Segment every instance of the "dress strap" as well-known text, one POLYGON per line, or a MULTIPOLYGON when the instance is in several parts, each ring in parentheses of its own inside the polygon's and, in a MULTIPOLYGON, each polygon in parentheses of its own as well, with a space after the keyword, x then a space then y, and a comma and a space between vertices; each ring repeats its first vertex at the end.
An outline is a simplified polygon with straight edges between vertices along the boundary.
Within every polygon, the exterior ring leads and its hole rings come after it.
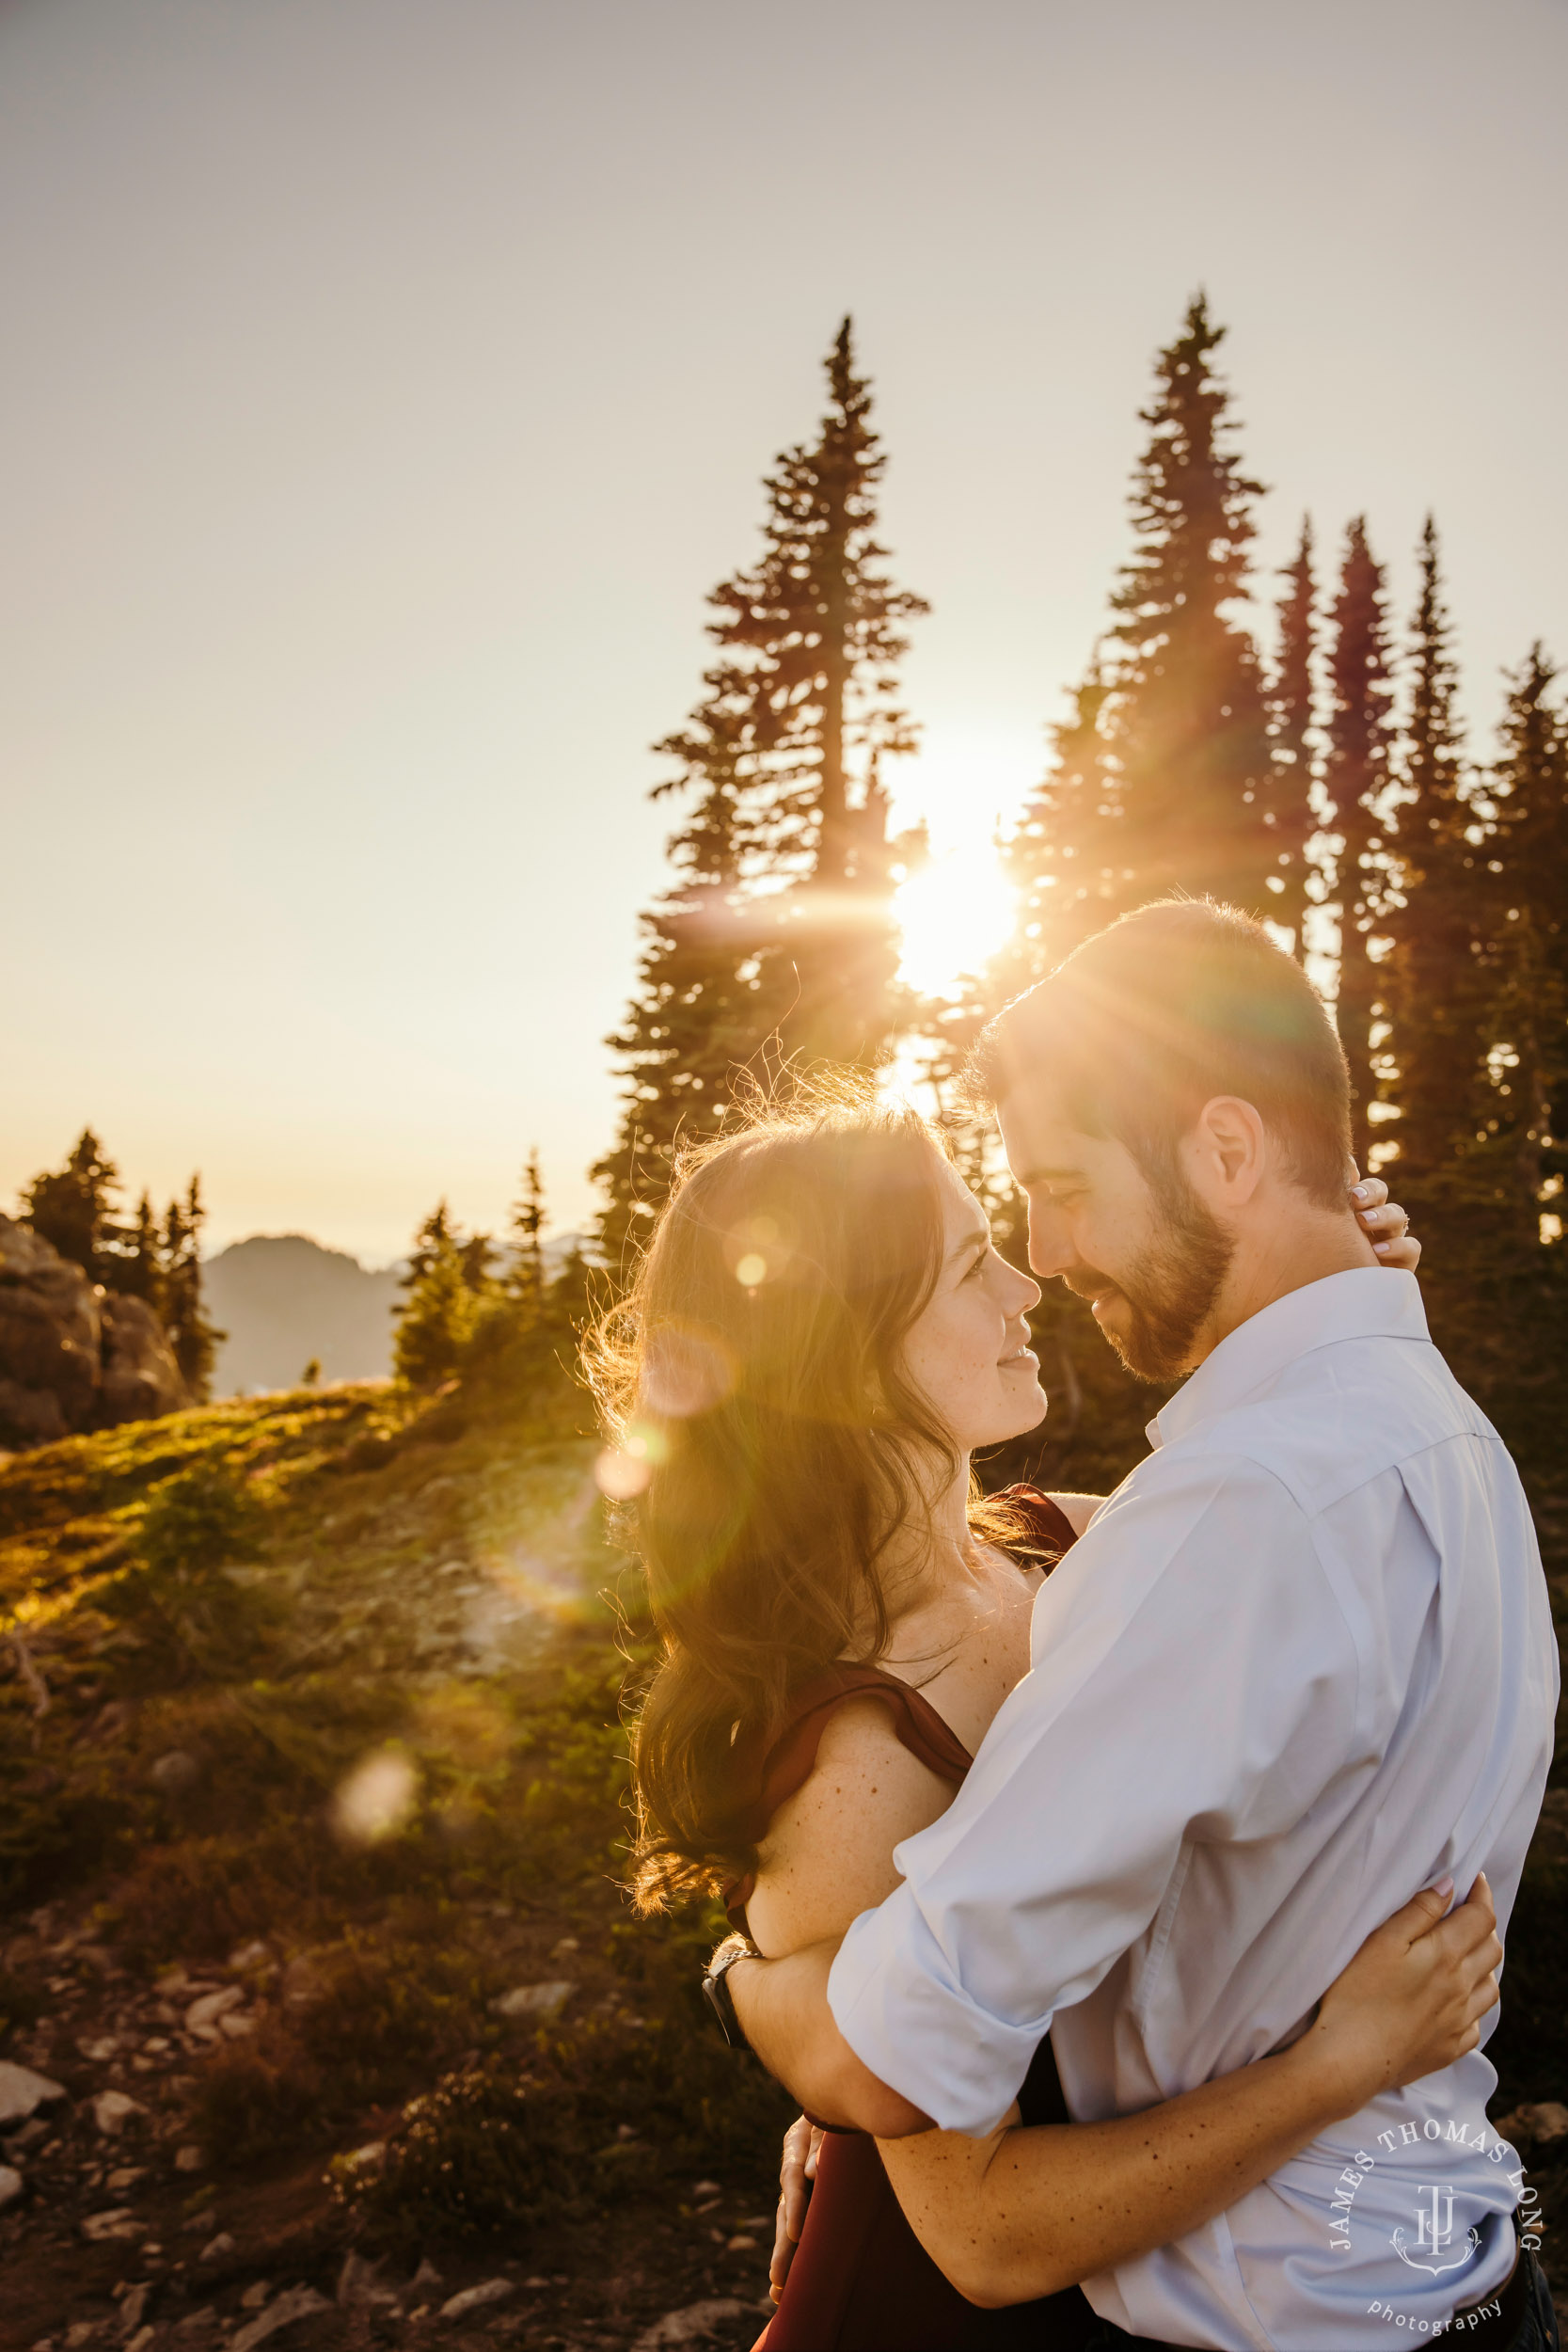
MULTIPOLYGON (((931 1772, 957 1787, 964 1779, 974 1758, 950 1726, 918 1689, 879 1666, 835 1663, 811 1677, 791 1695, 787 1717, 758 1763, 751 1761, 742 1746, 736 1758, 738 1772, 757 1791, 736 1824, 748 1844, 760 1844, 775 1813, 810 1777, 826 1727, 840 1706, 867 1696, 888 1706, 898 1741, 931 1772)), ((1047 1495, 1029 1484, 1019 1484, 1003 1490, 998 1498, 1013 1505, 1026 1520, 1030 1540, 1048 1555, 1047 1571, 1076 1538, 1071 1523, 1047 1495)), ((744 1927, 744 1910, 754 1882, 750 1875, 725 1888, 726 1910, 734 1924, 744 1927)))

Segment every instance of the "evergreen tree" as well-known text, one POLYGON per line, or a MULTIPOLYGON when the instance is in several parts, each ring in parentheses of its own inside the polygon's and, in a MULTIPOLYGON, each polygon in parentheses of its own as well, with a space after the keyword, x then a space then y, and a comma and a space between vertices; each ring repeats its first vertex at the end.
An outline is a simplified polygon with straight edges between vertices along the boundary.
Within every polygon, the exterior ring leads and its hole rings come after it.
POLYGON ((543 1236, 547 1222, 545 1192, 537 1147, 532 1148, 523 1168, 520 1194, 512 1213, 511 1232, 512 1252, 507 1286, 526 1323, 534 1320, 542 1310, 546 1290, 543 1236))
POLYGON ((95 1282, 109 1283, 119 1232, 112 1206, 119 1188, 119 1173, 90 1129, 84 1130, 62 1170, 39 1174, 24 1191, 24 1221, 63 1257, 81 1266, 95 1282))
POLYGON ((207 1315, 203 1299, 199 1241, 205 1218, 198 1174, 192 1174, 184 1200, 168 1203, 162 1243, 162 1312, 169 1343, 191 1399, 198 1404, 208 1400, 216 1348, 228 1335, 214 1327, 207 1315))
POLYGON ((431 1388, 458 1373, 476 1325, 480 1301, 465 1264, 465 1244, 451 1223, 444 1200, 421 1225, 400 1285, 406 1295, 394 1311, 399 1324, 393 1347, 396 1376, 414 1388, 431 1388))
POLYGON ((1297 955, 1303 953, 1303 927, 1310 898, 1308 848, 1316 823, 1310 800, 1315 780, 1315 712, 1316 594, 1312 565, 1313 539, 1310 518, 1304 516, 1297 553, 1282 575, 1288 586, 1278 608, 1278 649, 1268 697, 1273 768, 1266 811, 1279 861, 1278 889, 1265 913, 1293 933, 1297 955))
POLYGON ((1073 693, 1071 717, 1051 729, 1052 755, 1046 776, 1028 800, 1004 855, 1004 866, 1018 894, 1015 931, 989 978, 992 1009, 1041 977, 1085 937, 1104 925, 1119 910, 1123 863, 1121 814, 1116 781, 1111 772, 1105 729, 1106 705, 1112 691, 1098 648, 1087 675, 1073 693))
POLYGON ((1017 936, 989 981, 995 1001, 1055 965, 1082 939, 1130 908, 1172 892, 1216 895, 1298 928, 1302 857, 1307 834, 1302 776, 1270 740, 1271 713, 1253 641, 1232 615, 1247 593, 1253 502, 1262 486, 1244 473, 1234 447, 1229 393, 1212 370, 1223 336, 1200 293, 1190 304, 1179 337, 1157 357, 1155 398, 1141 415, 1150 433, 1130 493, 1136 546, 1113 596, 1113 622, 1065 724, 1055 729, 1049 773, 1025 808, 1006 860, 1021 903, 1017 936))
POLYGON ((1370 1106, 1381 1097, 1373 1028, 1385 1014, 1383 984, 1373 951, 1386 901, 1387 865, 1384 842, 1385 799, 1390 781, 1390 706, 1384 571, 1369 550, 1363 516, 1350 524, 1339 591, 1333 612, 1332 693, 1325 780, 1338 838, 1337 884, 1340 937, 1338 1021, 1350 1069, 1353 1096, 1353 1149, 1364 1170, 1374 1132, 1370 1106))
POLYGON ((110 1287, 141 1299, 162 1319, 166 1310, 163 1233, 147 1190, 143 1189, 134 1220, 123 1229, 110 1287))
POLYGON ((789 1057, 870 1067, 882 1057, 898 1015, 898 941, 890 903, 903 845, 889 841, 880 761, 913 750, 914 730, 898 702, 896 672, 907 644, 903 625, 926 606, 892 584, 877 537, 877 488, 885 465, 846 319, 828 360, 828 406, 816 439, 785 451, 768 477, 761 558, 713 592, 715 658, 688 724, 657 747, 677 770, 657 791, 689 793, 692 812, 669 843, 678 882, 646 917, 637 994, 612 1044, 628 1082, 618 1144, 594 1171, 610 1191, 600 1241, 611 1266, 620 1264, 666 1191, 677 1137, 713 1132, 723 1120, 737 1072, 762 1079, 789 1057))
POLYGON ((1526 1247, 1542 1237, 1541 1216, 1568 1225, 1562 1196, 1568 1173, 1568 714, 1554 697, 1557 672, 1538 643, 1510 681, 1501 733, 1501 755, 1493 775, 1497 814, 1491 861, 1502 908, 1496 958, 1502 974, 1488 1059, 1492 1098, 1476 1137, 1513 1208, 1511 1222, 1526 1247))
POLYGON ((1383 925, 1393 945, 1385 967, 1399 1121, 1387 1132, 1398 1148, 1400 1194, 1435 1241, 1442 1239, 1446 1206, 1451 1202, 1453 1163, 1466 1149, 1483 1087, 1496 979, 1494 933, 1499 910, 1481 842, 1483 828, 1468 790, 1455 702, 1458 685, 1434 522, 1427 517, 1418 549, 1419 590, 1411 630, 1409 707, 1402 739, 1393 845, 1393 889, 1383 925))
POLYGON ((1229 616, 1246 594, 1253 501, 1263 486, 1243 472, 1232 440, 1229 393, 1213 373, 1213 358, 1227 330, 1212 322, 1201 292, 1190 303, 1180 336, 1158 357, 1156 398, 1141 414, 1151 434, 1135 473, 1130 504, 1138 542, 1113 597, 1112 639, 1120 648, 1108 711, 1110 746, 1124 838, 1120 903, 1127 906, 1179 890, 1212 894, 1256 912, 1269 913, 1282 887, 1281 854, 1270 824, 1273 780, 1267 713, 1255 645, 1229 616))

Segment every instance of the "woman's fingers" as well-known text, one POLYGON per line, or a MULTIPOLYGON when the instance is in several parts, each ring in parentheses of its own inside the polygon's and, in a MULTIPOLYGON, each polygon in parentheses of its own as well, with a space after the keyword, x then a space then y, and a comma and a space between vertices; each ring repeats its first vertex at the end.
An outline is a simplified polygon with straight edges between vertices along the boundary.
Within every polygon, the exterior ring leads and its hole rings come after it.
POLYGON ((1496 1910, 1489 1885, 1483 1874, 1479 1875, 1465 1901, 1456 1906, 1428 1931, 1436 1950, 1445 1957, 1461 1958, 1480 1950, 1482 1946, 1496 1943, 1496 1910))
POLYGON ((1370 1177, 1353 1184, 1351 1196, 1356 1217, 1381 1260, 1388 1265, 1413 1271, 1420 1259, 1420 1244, 1409 1232, 1407 1212, 1399 1204, 1388 1201, 1386 1185, 1380 1178, 1370 1177))
POLYGON ((816 2169, 816 2142, 819 2137, 803 2115, 787 2129, 783 2145, 775 2241, 769 2269, 770 2291, 775 2301, 779 2299, 804 2221, 809 2197, 809 2182, 816 2169))

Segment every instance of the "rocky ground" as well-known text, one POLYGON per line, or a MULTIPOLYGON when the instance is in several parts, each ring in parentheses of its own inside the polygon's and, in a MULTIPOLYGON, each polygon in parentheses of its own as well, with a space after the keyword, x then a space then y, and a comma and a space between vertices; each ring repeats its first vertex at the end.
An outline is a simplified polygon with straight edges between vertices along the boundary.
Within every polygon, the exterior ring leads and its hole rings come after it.
MULTIPOLYGON (((358 2251, 330 2194, 320 2153, 237 2178, 214 2169, 192 2110, 202 2070, 224 2045, 253 2037, 271 2007, 309 2000, 309 1962, 281 1967, 268 1944, 255 1940, 217 1965, 166 1969, 149 1985, 130 1975, 83 1917, 49 1905, 36 1911, 0 1956, 12 1981, 36 1987, 48 2005, 0 2065, 0 2344, 47 2352, 85 2352, 87 2346, 245 2352, 279 2334, 315 2352, 342 2344, 428 2345, 478 2336, 538 2347, 747 2346, 762 2325, 771 2222, 753 2183, 700 2178, 676 2184, 668 2203, 594 2217, 524 2261, 499 2244, 431 2255, 358 2251)), ((579 1990, 559 1979, 529 1989, 557 2002, 579 1990)), ((371 2111, 360 2122, 368 2131, 391 2120, 371 2111)), ((556 1952, 557 1966, 576 1965, 576 1953, 556 1952)))
POLYGON ((382 1388, 230 1405, 17 1455, 0 1473, 0 1871, 16 1895, 0 1908, 0 2346, 7 2352, 244 2352, 495 2340, 539 2347, 749 2345, 763 2324, 781 2098, 710 2039, 694 1989, 710 1922, 684 1923, 679 1948, 630 1922, 614 1879, 626 1829, 619 1653, 589 1444, 562 1415, 470 1426, 447 1404, 411 1419, 382 1388), (378 2178, 424 2093, 473 2081, 538 2081, 541 2103, 499 2201, 459 2117, 447 2167, 472 2175, 466 2202, 404 2187, 377 2205, 378 2178), (150 1501, 215 1470, 256 1522, 177 1525, 155 1571, 137 1549, 150 1501))
MULTIPOLYGON (((0 1464, 0 2352, 307 2352, 499 2342, 551 2352, 751 2345, 762 2325, 783 2097, 711 2032, 695 1989, 713 1918, 634 1922, 617 1884, 627 1827, 618 1693, 645 1637, 605 1598, 612 1580, 580 1402, 560 1385, 546 1397, 409 1403, 374 1385, 280 1395, 71 1438, 0 1464)), ((1548 2215, 1568 2201, 1568 2007, 1560 1955, 1568 1860, 1568 1790, 1553 1791, 1512 1939, 1497 2122, 1516 2139, 1548 2215)))

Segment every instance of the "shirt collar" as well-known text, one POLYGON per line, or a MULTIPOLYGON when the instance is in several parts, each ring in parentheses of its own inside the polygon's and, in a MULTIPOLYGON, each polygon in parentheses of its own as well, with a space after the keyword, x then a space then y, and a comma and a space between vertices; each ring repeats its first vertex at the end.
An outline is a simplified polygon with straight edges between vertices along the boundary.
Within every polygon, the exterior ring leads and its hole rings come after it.
POLYGON ((1155 1449, 1187 1435, 1205 1421, 1243 1402, 1288 1364, 1319 1348, 1350 1339, 1378 1336, 1429 1342, 1430 1336, 1418 1286, 1413 1273, 1378 1267, 1362 1267, 1328 1276, 1290 1293, 1259 1311, 1224 1339, 1148 1426, 1146 1435, 1155 1449))

